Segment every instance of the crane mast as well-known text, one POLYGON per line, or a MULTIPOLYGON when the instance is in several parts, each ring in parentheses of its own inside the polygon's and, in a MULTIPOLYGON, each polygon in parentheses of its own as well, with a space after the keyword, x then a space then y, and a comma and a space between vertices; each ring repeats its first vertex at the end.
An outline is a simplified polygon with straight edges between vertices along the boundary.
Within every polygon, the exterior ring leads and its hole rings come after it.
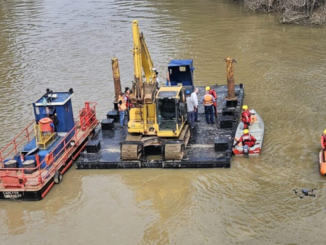
POLYGON ((139 33, 138 21, 134 20, 132 24, 133 42, 133 49, 134 71, 134 75, 133 92, 130 96, 131 101, 138 107, 147 104, 154 103, 155 99, 155 95, 156 89, 158 85, 156 80, 157 74, 155 69, 147 47, 143 33, 139 33))

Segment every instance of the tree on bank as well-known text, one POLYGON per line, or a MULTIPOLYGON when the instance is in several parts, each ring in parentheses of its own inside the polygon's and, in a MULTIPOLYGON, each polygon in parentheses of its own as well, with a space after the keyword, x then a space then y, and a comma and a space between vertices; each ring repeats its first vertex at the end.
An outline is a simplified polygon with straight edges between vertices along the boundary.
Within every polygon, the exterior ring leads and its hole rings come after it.
POLYGON ((253 11, 276 12, 280 13, 280 22, 283 23, 308 24, 322 25, 322 24, 326 23, 326 0, 244 0, 244 4, 246 8, 253 11))

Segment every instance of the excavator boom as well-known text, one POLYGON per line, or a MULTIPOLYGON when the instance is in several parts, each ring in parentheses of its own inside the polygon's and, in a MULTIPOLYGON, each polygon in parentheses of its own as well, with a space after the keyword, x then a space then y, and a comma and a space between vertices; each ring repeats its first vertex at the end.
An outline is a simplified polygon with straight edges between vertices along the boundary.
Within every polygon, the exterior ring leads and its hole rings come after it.
POLYGON ((156 71, 155 69, 147 47, 143 33, 139 33, 138 21, 134 20, 132 24, 133 42, 133 49, 134 71, 134 93, 130 97, 133 103, 137 105, 141 104, 140 105, 148 103, 153 103, 155 100, 155 91, 157 87, 156 76, 156 71), (143 80, 143 74, 142 70, 144 71, 145 83, 143 80))
POLYGON ((142 34, 141 32, 140 37, 142 48, 142 61, 144 73, 145 73, 146 83, 154 83, 156 82, 156 78, 157 76, 155 71, 156 71, 149 52, 147 47, 143 33, 142 34))

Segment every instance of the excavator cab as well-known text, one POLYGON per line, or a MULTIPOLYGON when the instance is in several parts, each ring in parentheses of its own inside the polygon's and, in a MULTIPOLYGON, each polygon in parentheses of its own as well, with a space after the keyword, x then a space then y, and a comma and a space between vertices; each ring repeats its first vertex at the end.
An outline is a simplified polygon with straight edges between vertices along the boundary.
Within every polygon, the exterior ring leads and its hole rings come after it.
POLYGON ((174 125, 176 121, 177 115, 176 106, 176 102, 174 99, 168 98, 159 99, 159 100, 157 104, 158 118, 158 123, 160 128, 162 129, 166 128, 167 129, 172 129, 175 125, 174 125), (172 128, 171 127, 172 124, 172 128))
POLYGON ((156 98, 156 104, 158 131, 158 136, 167 137, 172 137, 180 134, 183 126, 185 124, 187 112, 186 111, 185 99, 184 90, 182 86, 163 86, 159 91, 156 98))

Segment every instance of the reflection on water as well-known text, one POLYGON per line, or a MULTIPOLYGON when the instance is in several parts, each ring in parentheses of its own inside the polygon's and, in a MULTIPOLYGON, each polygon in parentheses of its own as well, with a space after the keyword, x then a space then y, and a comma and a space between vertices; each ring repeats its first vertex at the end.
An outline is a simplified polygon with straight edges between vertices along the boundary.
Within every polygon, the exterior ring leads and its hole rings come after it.
POLYGON ((165 78, 166 68, 170 59, 194 59, 196 83, 201 84, 226 84, 226 68, 223 59, 228 56, 234 57, 238 62, 235 66, 235 82, 245 84, 245 103, 257 110, 264 120, 266 129, 262 155, 256 158, 233 158, 231 169, 200 169, 172 170, 154 169, 98 171, 78 171, 71 169, 64 177, 63 183, 55 187, 42 202, 0 202, 0 230, 1 244, 11 244, 27 240, 26 244, 55 244, 59 242, 86 244, 324 244, 323 229, 326 224, 324 217, 325 179, 318 174, 319 136, 325 127, 324 98, 325 91, 326 57, 324 45, 325 28, 311 28, 278 24, 273 15, 252 14, 244 11, 240 3, 225 1, 155 1, 151 0, 137 1, 114 0, 104 1, 85 0, 79 1, 0 1, 0 98, 1 146, 33 118, 31 104, 48 88, 55 90, 68 90, 71 86, 75 91, 74 102, 75 115, 85 100, 99 102, 98 115, 103 118, 112 104, 113 88, 110 59, 114 56, 119 57, 122 87, 129 86, 133 77, 131 21, 137 18, 162 82, 165 78), (318 188, 317 197, 300 199, 292 193, 292 188, 318 188))

